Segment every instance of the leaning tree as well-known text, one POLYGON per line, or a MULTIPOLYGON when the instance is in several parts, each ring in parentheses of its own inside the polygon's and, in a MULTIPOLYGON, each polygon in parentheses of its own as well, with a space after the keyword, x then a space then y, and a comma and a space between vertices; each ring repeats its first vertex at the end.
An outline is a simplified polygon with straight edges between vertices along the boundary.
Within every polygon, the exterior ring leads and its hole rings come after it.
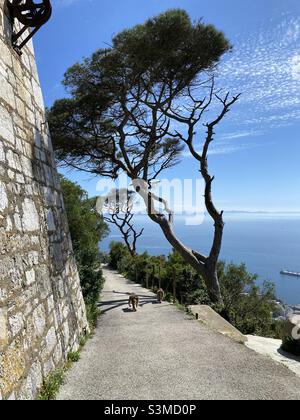
POLYGON ((217 210, 212 198, 212 185, 214 178, 208 171, 208 152, 214 137, 216 127, 223 119, 238 98, 216 89, 214 73, 220 58, 231 49, 231 45, 222 33, 213 26, 200 22, 192 23, 186 12, 176 8, 149 20, 144 24, 122 32, 113 38, 111 48, 98 50, 90 57, 70 68, 65 75, 64 83, 71 97, 56 102, 49 113, 50 128, 58 159, 71 167, 115 179, 122 173, 126 173, 145 202, 149 217, 158 224, 169 242, 204 279, 213 302, 222 302, 216 267, 221 248, 224 224, 223 213, 217 210), (163 171, 177 164, 185 148, 197 162, 205 183, 205 203, 207 211, 214 223, 214 235, 209 256, 188 247, 177 238, 173 230, 172 214, 165 199, 154 195, 151 189, 152 181, 159 177, 163 171), (199 126, 205 130, 197 132, 199 126))
POLYGON ((122 188, 123 189, 113 189, 108 194, 98 197, 96 203, 96 211, 103 216, 104 221, 117 227, 120 232, 125 243, 132 257, 136 256, 137 250, 137 241, 142 235, 145 229, 137 229, 134 223, 134 201, 135 193, 134 191, 122 188))

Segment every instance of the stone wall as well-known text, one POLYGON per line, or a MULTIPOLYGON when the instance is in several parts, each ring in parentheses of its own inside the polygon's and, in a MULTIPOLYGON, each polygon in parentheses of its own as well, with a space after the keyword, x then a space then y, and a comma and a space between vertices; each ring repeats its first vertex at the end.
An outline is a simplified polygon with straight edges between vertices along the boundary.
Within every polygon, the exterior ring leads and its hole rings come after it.
POLYGON ((32 44, 25 48, 21 57, 11 47, 11 36, 12 26, 6 10, 5 0, 0 0, 0 399, 35 399, 44 379, 55 368, 62 365, 69 351, 78 349, 80 337, 87 328, 85 309, 68 229, 60 186, 45 118, 45 113, 32 44))

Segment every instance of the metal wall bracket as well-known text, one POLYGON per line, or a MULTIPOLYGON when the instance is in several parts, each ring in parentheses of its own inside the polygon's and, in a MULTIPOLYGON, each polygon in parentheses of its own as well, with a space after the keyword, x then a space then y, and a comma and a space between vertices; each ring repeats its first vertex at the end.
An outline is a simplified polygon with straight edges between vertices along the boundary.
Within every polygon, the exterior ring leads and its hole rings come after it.
POLYGON ((15 50, 21 55, 21 50, 36 33, 50 18, 52 14, 52 8, 50 0, 39 0, 39 3, 35 3, 34 0, 7 0, 7 4, 10 14, 12 22, 14 23, 15 19, 24 26, 17 32, 13 32, 12 39, 12 43, 15 50), (32 29, 25 39, 21 40, 20 39, 27 29, 32 29))

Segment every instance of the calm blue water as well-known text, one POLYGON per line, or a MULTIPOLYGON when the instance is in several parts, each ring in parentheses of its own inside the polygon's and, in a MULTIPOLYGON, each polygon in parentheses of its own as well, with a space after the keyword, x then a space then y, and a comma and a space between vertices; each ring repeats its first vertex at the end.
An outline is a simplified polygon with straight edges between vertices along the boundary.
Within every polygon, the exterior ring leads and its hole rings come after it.
MULTIPOLYGON (((286 303, 291 305, 300 304, 300 278, 294 277, 287 277, 279 274, 282 269, 294 270, 300 272, 300 215, 283 214, 279 215, 261 214, 229 214, 225 216, 226 224, 221 258, 227 262, 246 263, 249 272, 258 274, 259 285, 265 280, 271 280, 276 284, 277 296, 286 303)), ((199 251, 208 253, 212 239, 212 226, 208 216, 202 225, 196 226, 186 226, 183 217, 177 217, 175 231, 184 243, 199 251)), ((146 250, 153 255, 166 255, 170 252, 171 248, 158 227, 146 218, 141 216, 136 216, 136 226, 145 228, 144 234, 140 240, 138 249, 142 252, 146 250)), ((109 244, 112 240, 120 240, 120 234, 113 228, 110 235, 100 245, 102 250, 108 250, 109 244)))

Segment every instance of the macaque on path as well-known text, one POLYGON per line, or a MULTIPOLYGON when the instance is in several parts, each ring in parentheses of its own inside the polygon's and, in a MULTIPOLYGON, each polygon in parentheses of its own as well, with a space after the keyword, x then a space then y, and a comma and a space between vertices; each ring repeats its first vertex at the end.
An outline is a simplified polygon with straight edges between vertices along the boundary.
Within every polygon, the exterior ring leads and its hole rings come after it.
POLYGON ((139 301, 139 296, 133 293, 131 294, 130 295, 128 303, 129 307, 132 307, 133 311, 136 312, 138 307, 139 301))
POLYGON ((161 287, 157 292, 157 299, 159 303, 162 303, 163 298, 164 300, 164 295, 165 295, 163 290, 161 287))

